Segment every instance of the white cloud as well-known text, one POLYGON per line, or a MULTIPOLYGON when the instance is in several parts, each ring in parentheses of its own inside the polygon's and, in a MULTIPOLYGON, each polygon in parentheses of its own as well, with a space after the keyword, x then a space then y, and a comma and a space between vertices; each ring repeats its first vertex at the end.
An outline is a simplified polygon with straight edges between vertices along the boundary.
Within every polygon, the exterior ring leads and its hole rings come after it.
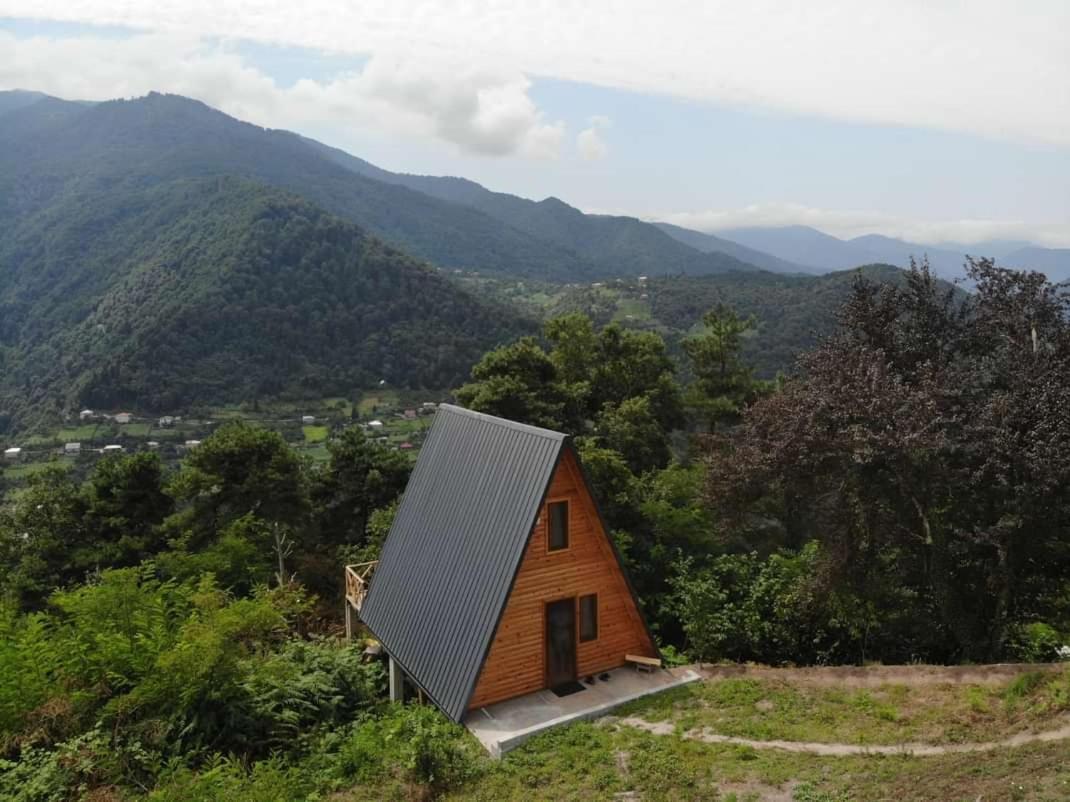
POLYGON ((384 53, 374 54, 360 71, 340 75, 327 82, 304 80, 283 89, 270 77, 248 65, 226 45, 208 44, 196 35, 180 33, 150 33, 121 38, 74 37, 56 38, 19 38, 0 32, 0 88, 31 88, 69 99, 104 99, 142 95, 154 89, 192 96, 235 116, 266 126, 292 128, 307 123, 332 123, 345 126, 369 126, 392 133, 442 139, 467 152, 488 155, 518 154, 535 158, 557 157, 565 135, 563 122, 548 123, 529 95, 530 80, 516 70, 482 68, 440 59, 412 58, 384 53))
POLYGON ((970 219, 944 220, 920 220, 864 210, 830 210, 789 203, 766 203, 735 209, 673 212, 645 215, 646 219, 668 222, 691 229, 713 233, 727 229, 742 227, 772 227, 794 225, 809 226, 844 239, 875 233, 919 243, 937 245, 944 243, 976 243, 991 240, 1025 240, 1049 247, 1070 247, 1070 228, 1064 223, 1034 223, 1012 220, 970 219))
MULTIPOLYGON (((790 4, 779 0, 632 0, 625 8, 614 0, 551 3, 516 0, 490 5, 459 0, 362 0, 358 3, 278 0, 165 0, 35 0, 33 17, 247 39, 351 54, 407 53, 437 61, 507 67, 512 73, 543 76, 698 100, 754 106, 866 122, 932 127, 1019 141, 1070 144, 1070 4, 1062 0, 978 0, 968 3, 939 0, 816 0, 790 4)), ((24 0, 0 0, 0 15, 27 16, 24 0)))
POLYGON ((604 159, 608 154, 608 146, 601 137, 600 130, 610 126, 611 122, 608 117, 597 115, 589 118, 589 127, 579 132, 576 141, 577 149, 584 160, 593 161, 604 159))

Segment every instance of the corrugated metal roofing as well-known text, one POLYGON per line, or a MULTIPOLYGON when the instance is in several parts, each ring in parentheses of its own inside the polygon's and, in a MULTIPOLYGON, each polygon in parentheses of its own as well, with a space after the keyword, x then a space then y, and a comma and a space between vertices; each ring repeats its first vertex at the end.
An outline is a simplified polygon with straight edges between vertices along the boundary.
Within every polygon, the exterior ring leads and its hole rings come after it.
POLYGON ((443 404, 422 448, 363 605, 360 617, 402 668, 449 717, 458 722, 463 717, 542 502, 566 441, 566 435, 443 404))

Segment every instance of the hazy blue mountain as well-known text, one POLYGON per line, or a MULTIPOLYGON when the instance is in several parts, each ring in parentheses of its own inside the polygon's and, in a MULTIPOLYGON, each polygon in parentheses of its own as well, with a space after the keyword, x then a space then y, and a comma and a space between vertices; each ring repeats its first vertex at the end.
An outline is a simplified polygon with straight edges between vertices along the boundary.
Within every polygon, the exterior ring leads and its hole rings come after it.
POLYGON ((765 270, 778 273, 800 273, 804 274, 816 272, 814 268, 782 259, 777 257, 716 236, 666 223, 653 223, 659 228, 673 238, 703 252, 718 252, 726 254, 765 270))
MULTIPOLYGON (((881 262, 904 267, 909 265, 911 258, 919 262, 926 257, 933 272, 942 277, 952 279, 962 277, 967 250, 960 252, 906 241, 880 235, 872 234, 853 238, 848 243, 859 247, 877 256, 881 262)), ((994 254, 969 251, 970 255, 975 257, 990 256, 994 254)))
POLYGON ((885 261, 864 248, 829 235, 810 227, 798 225, 782 227, 747 227, 717 231, 720 237, 791 262, 804 265, 822 271, 842 270, 862 265, 885 261))
POLYGON ((0 91, 0 115, 10 111, 30 105, 50 96, 39 92, 20 90, 9 90, 7 91, 0 91))
POLYGON ((1034 246, 1028 246, 1014 251, 1003 257, 999 262, 1005 265, 1022 269, 1029 269, 1045 273, 1050 280, 1060 282, 1070 281, 1070 248, 1054 249, 1043 248, 1034 246))
POLYGON ((1070 249, 1047 249, 1020 242, 999 240, 977 243, 944 244, 940 246, 912 242, 876 234, 864 235, 848 240, 843 240, 805 226, 741 228, 719 231, 718 236, 770 254, 779 258, 811 266, 824 271, 841 270, 869 263, 880 263, 908 268, 912 257, 918 261, 927 258, 934 273, 948 280, 963 279, 966 256, 995 258, 998 264, 1025 269, 1032 269, 1047 273, 1054 280, 1067 280, 1070 276, 1070 249))
POLYGON ((982 254, 993 258, 1000 259, 1020 249, 1034 247, 1033 243, 1023 240, 985 240, 977 242, 942 242, 937 244, 940 249, 954 252, 973 255, 982 254))

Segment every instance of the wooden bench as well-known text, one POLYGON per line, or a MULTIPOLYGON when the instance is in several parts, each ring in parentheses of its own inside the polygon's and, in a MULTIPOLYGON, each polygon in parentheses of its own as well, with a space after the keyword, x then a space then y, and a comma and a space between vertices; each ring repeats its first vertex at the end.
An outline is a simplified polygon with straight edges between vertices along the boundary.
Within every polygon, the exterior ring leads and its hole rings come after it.
POLYGON ((625 661, 634 665, 637 671, 652 672, 656 669, 660 669, 662 664, 660 659, 630 654, 625 654, 625 661))

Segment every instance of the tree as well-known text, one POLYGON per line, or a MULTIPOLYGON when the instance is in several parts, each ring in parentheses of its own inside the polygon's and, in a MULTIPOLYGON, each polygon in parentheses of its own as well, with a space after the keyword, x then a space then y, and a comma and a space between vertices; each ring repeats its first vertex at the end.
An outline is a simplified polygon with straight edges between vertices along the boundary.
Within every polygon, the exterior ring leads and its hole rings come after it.
POLYGON ((699 334, 682 341, 682 348, 690 361, 695 380, 687 396, 688 405, 707 420, 711 431, 715 431, 719 423, 735 423, 745 405, 753 399, 761 384, 754 379, 752 370, 741 361, 740 353, 744 336, 757 326, 754 317, 743 319, 732 309, 719 305, 716 309, 708 311, 703 317, 704 330, 699 334))
POLYGON ((558 380, 557 369, 552 360, 533 338, 525 337, 509 345, 502 346, 485 354, 473 368, 471 374, 473 381, 456 390, 455 395, 459 402, 466 407, 502 417, 548 428, 563 428, 563 416, 566 396, 558 380))
POLYGON ((300 458, 278 433, 239 422, 226 424, 191 451, 170 489, 181 509, 167 521, 168 529, 187 536, 189 547, 196 548, 212 540, 230 523, 250 513, 267 522, 283 524, 296 531, 305 527, 309 510, 306 482, 300 458))
POLYGON ((373 510, 390 504, 404 490, 411 468, 404 454, 369 440, 358 426, 344 429, 340 437, 328 443, 329 463, 314 479, 312 491, 320 540, 330 544, 362 545, 365 541, 368 521, 373 510))
POLYGON ((0 574, 0 589, 21 607, 38 607, 53 589, 84 578, 88 565, 71 559, 71 549, 84 541, 85 502, 69 472, 56 464, 28 477, 25 488, 10 506, 0 509, 0 562, 5 568, 0 574))
POLYGON ((646 395, 626 399, 617 406, 607 403, 603 411, 598 417, 595 426, 595 434, 598 442, 622 455, 631 471, 638 475, 650 470, 666 467, 671 457, 667 435, 651 410, 651 399, 646 395))
POLYGON ((96 463, 85 490, 86 505, 85 516, 86 538, 81 563, 103 567, 123 567, 132 565, 163 548, 164 542, 158 527, 172 511, 174 501, 164 492, 161 462, 156 453, 140 453, 131 455, 107 457, 96 463))
POLYGON ((1017 622, 1054 616, 1070 562, 1070 406, 1070 303, 1065 293, 1035 273, 1004 270, 983 259, 966 265, 977 292, 968 298, 940 286, 925 265, 913 267, 905 287, 872 285, 860 278, 841 314, 841 330, 801 360, 802 375, 779 394, 750 407, 734 444, 711 443, 708 495, 715 510, 738 527, 747 527, 758 510, 781 519, 789 547, 814 539, 821 541, 829 581, 853 590, 882 610, 901 611, 907 590, 913 621, 885 644, 885 659, 905 659, 920 653, 936 659, 994 660, 1002 654, 1009 630, 1017 622))

